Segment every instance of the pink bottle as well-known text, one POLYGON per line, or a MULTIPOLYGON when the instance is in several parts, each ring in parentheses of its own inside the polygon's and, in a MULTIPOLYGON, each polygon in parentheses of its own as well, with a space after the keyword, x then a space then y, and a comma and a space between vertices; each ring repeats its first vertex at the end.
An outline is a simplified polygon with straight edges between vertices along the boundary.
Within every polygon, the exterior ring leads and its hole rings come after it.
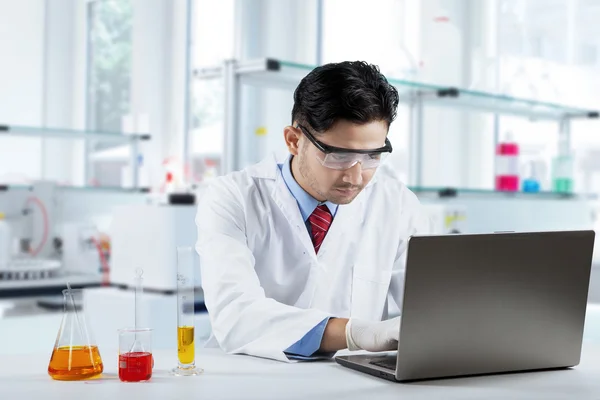
POLYGON ((506 191, 515 192, 519 190, 519 162, 518 158, 519 154, 519 145, 508 135, 507 141, 499 143, 496 149, 496 166, 495 189, 498 191, 506 191))

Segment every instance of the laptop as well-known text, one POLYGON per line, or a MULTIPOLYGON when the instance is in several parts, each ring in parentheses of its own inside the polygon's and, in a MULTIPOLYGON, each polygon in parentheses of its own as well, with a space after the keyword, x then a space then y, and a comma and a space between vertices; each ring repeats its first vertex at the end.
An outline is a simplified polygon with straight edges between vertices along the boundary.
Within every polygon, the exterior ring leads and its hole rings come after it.
POLYGON ((595 232, 589 231, 571 231, 413 236, 408 244, 402 311, 397 352, 335 357, 336 362, 346 367, 397 382, 573 367, 579 364, 581 352, 595 232))

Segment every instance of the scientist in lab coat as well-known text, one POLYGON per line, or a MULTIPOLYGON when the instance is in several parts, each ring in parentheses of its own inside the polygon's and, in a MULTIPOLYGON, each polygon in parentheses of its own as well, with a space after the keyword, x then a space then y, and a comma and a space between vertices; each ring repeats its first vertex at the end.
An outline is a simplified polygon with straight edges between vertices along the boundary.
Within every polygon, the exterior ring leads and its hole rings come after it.
POLYGON ((405 252, 410 235, 429 232, 429 220, 415 195, 381 162, 393 149, 386 135, 396 115, 399 95, 375 66, 362 62, 342 62, 317 67, 301 81, 295 91, 291 125, 284 128, 283 137, 289 151, 283 158, 271 157, 245 169, 214 180, 199 201, 196 222, 198 230, 197 251, 199 255, 205 300, 212 326, 212 335, 207 345, 220 346, 226 353, 251 355, 284 361, 332 357, 340 349, 377 351, 396 350, 400 318, 386 320, 388 293, 400 306, 403 294, 405 252))

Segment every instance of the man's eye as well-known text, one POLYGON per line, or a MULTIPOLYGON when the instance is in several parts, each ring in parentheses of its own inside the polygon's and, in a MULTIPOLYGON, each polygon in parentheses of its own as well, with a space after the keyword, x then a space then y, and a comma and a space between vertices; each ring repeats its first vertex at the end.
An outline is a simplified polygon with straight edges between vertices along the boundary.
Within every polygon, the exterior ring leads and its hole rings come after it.
POLYGON ((332 156, 335 161, 345 161, 349 159, 350 155, 347 154, 333 153, 332 156))

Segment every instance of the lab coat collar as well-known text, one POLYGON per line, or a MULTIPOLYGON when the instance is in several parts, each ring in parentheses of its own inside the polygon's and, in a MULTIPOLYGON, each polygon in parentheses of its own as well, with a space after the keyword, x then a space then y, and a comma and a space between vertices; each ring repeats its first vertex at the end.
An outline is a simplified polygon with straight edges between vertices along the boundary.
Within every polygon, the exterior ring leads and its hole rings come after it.
POLYGON ((258 163, 251 166, 247 170, 249 175, 254 178, 276 180, 279 173, 279 169, 278 164, 282 164, 289 155, 289 153, 273 153, 258 163))
MULTIPOLYGON (((297 202, 304 220, 305 222, 321 203, 315 199, 300 186, 295 179, 291 171, 291 164, 292 156, 288 156, 282 165, 281 170, 282 176, 285 183, 297 202)), ((338 207, 339 206, 329 201, 324 203, 328 208, 332 216, 335 217, 338 207)))

